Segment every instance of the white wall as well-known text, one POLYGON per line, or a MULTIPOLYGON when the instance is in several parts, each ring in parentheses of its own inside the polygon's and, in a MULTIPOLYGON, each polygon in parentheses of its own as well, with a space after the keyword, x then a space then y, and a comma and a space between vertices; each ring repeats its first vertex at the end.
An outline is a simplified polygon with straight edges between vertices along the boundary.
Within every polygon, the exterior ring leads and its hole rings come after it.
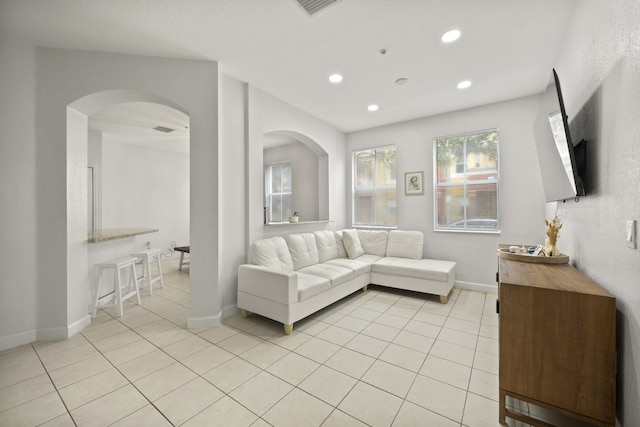
POLYGON ((292 168, 292 213, 298 211, 300 215, 300 221, 310 221, 320 219, 318 208, 319 185, 318 166, 318 157, 308 148, 300 142, 270 149, 264 151, 263 156, 264 166, 283 161, 290 161, 292 168))
POLYGON ((219 180, 218 184, 219 200, 219 213, 218 224, 220 236, 219 243, 220 270, 218 279, 222 301, 223 318, 237 312, 237 276, 238 266, 244 262, 247 251, 247 213, 246 144, 247 84, 220 73, 219 80, 220 143, 219 148, 219 180))
POLYGON ((346 207, 346 169, 345 156, 346 138, 344 134, 328 124, 250 85, 247 97, 247 156, 248 202, 247 209, 248 233, 247 237, 249 242, 268 236, 303 232, 325 228, 335 229, 344 227, 346 207), (319 202, 330 205, 328 219, 332 221, 324 226, 320 224, 269 226, 263 226, 263 134, 274 131, 290 131, 304 135, 319 145, 328 155, 328 200, 319 202))
MULTIPOLYGON (((627 248, 625 242, 625 219, 640 220, 640 195, 638 188, 640 181, 640 96, 640 34, 638 26, 640 19, 640 3, 636 0, 623 0, 612 2, 585 0, 576 3, 571 23, 567 29, 556 63, 570 122, 571 136, 574 141, 587 140, 587 195, 578 202, 571 201, 558 205, 558 213, 563 219, 564 226, 560 233, 558 247, 570 255, 578 269, 605 288, 617 298, 618 401, 617 406, 617 426, 640 426, 640 349, 640 250, 627 248)), ((557 204, 553 203, 547 206, 548 217, 552 216, 557 204)))
POLYGON ((333 229, 344 227, 346 190, 345 135, 326 123, 251 86, 221 73, 220 78, 220 176, 219 187, 220 269, 218 278, 222 295, 223 313, 225 317, 237 312, 237 265, 245 263, 249 244, 253 241, 264 237, 326 228, 333 229), (334 221, 326 224, 263 226, 263 136, 266 132, 283 130, 304 135, 314 141, 327 152, 329 165, 328 190, 329 218, 334 221))
POLYGON ((36 222, 37 207, 35 190, 36 180, 35 105, 36 56, 34 47, 21 41, 0 37, 0 126, 3 130, 0 145, 0 350, 35 340, 37 318, 36 313, 37 293, 36 250, 39 238, 36 222))
MULTIPOLYGON (((431 258, 457 261, 456 277, 459 286, 496 292, 496 250, 499 243, 526 244, 543 243, 545 233, 542 184, 537 163, 532 128, 540 97, 532 96, 500 103, 351 133, 347 135, 349 159, 356 150, 392 144, 396 144, 398 185, 397 190, 397 216, 399 229, 423 231, 425 238, 424 256, 431 258), (445 232, 434 232, 433 179, 433 139, 437 137, 482 130, 499 128, 500 184, 500 213, 502 222, 500 234, 445 232), (404 196, 404 173, 424 170, 425 184, 425 196, 404 196)), ((353 218, 349 204, 349 219, 353 218)), ((351 172, 351 160, 349 166, 349 177, 351 172)))
POLYGON ((168 253, 171 242, 175 241, 178 246, 186 246, 189 242, 189 158, 187 154, 153 148, 110 139, 105 134, 102 146, 102 223, 104 228, 141 227, 156 228, 158 232, 142 236, 138 239, 140 246, 133 250, 143 249, 145 241, 150 241, 153 248, 160 248, 164 253, 168 253))
MULTIPOLYGON (((192 297, 189 322, 191 326, 216 324, 221 318, 219 291, 215 278, 218 274, 217 179, 218 175, 217 82, 217 66, 215 62, 182 60, 57 49, 35 48, 26 41, 3 39, 0 43, 1 82, 3 113, 0 118, 5 126, 2 148, 2 181, 12 186, 1 192, 3 269, 0 304, 0 348, 32 341, 34 337, 61 337, 81 327, 87 315, 88 286, 86 228, 86 148, 66 144, 81 135, 81 125, 67 132, 67 105, 92 93, 117 88, 132 88, 172 100, 191 114, 191 261, 192 297)), ((83 121, 82 113, 70 111, 70 117, 83 121)))

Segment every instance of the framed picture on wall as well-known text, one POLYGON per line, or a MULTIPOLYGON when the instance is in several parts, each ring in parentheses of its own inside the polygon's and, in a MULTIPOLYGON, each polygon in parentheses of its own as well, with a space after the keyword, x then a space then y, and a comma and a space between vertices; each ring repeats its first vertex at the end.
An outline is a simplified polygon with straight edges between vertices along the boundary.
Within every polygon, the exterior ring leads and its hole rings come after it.
POLYGON ((409 172, 405 174, 405 196, 424 195, 424 187, 423 172, 409 172))

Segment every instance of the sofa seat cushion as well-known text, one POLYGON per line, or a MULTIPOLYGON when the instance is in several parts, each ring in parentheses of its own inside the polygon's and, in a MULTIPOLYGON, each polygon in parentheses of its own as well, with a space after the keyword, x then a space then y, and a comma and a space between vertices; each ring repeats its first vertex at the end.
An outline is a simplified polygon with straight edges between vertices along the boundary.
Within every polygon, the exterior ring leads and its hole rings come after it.
POLYGON ((323 263, 302 268, 297 272, 328 279, 332 288, 354 278, 353 270, 340 266, 327 263, 323 263))
POLYGON ((372 265, 372 271, 379 273, 389 274, 398 276, 411 277, 433 280, 437 281, 448 282, 454 273, 456 264, 455 262, 438 260, 424 259, 418 260, 394 257, 385 257, 372 265))
POLYGON ((354 278, 364 274, 369 274, 371 270, 371 263, 345 258, 337 258, 326 262, 325 264, 329 264, 349 269, 353 272, 354 278))
POLYGON ((298 279, 298 301, 303 301, 330 289, 331 285, 328 279, 315 275, 298 272, 296 272, 298 279))
POLYGON ((362 262, 367 264, 372 265, 376 263, 383 258, 383 257, 371 254, 364 254, 357 258, 356 257, 356 261, 362 262))

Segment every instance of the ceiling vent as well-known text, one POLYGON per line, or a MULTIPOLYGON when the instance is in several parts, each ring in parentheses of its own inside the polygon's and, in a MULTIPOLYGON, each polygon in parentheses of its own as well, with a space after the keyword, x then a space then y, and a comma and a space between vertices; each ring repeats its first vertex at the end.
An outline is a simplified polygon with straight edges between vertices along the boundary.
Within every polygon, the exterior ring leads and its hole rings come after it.
POLYGON ((294 0, 298 6, 304 10, 310 17, 312 17, 320 13, 342 1, 343 0, 294 0))
POLYGON ((165 133, 170 133, 174 131, 174 129, 169 128, 161 126, 157 126, 153 128, 154 130, 165 133))

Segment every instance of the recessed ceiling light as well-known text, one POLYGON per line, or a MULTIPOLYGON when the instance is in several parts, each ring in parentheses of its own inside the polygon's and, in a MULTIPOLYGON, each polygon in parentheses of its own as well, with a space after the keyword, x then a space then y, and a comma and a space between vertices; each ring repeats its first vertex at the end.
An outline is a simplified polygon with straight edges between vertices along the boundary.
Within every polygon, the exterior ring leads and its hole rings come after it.
POLYGON ((457 84, 457 88, 460 89, 464 89, 469 88, 472 84, 472 82, 468 80, 463 80, 465 81, 462 81, 457 84))
POLYGON ((377 111, 379 108, 379 106, 375 104, 372 104, 367 107, 368 111, 372 111, 370 112, 377 111))
POLYGON ((450 43, 456 41, 461 35, 461 34, 460 30, 455 29, 445 32, 441 37, 442 42, 446 43, 450 43))
POLYGON ((333 74, 329 77, 329 81, 333 83, 340 83, 343 79, 342 75, 338 74, 333 74))

